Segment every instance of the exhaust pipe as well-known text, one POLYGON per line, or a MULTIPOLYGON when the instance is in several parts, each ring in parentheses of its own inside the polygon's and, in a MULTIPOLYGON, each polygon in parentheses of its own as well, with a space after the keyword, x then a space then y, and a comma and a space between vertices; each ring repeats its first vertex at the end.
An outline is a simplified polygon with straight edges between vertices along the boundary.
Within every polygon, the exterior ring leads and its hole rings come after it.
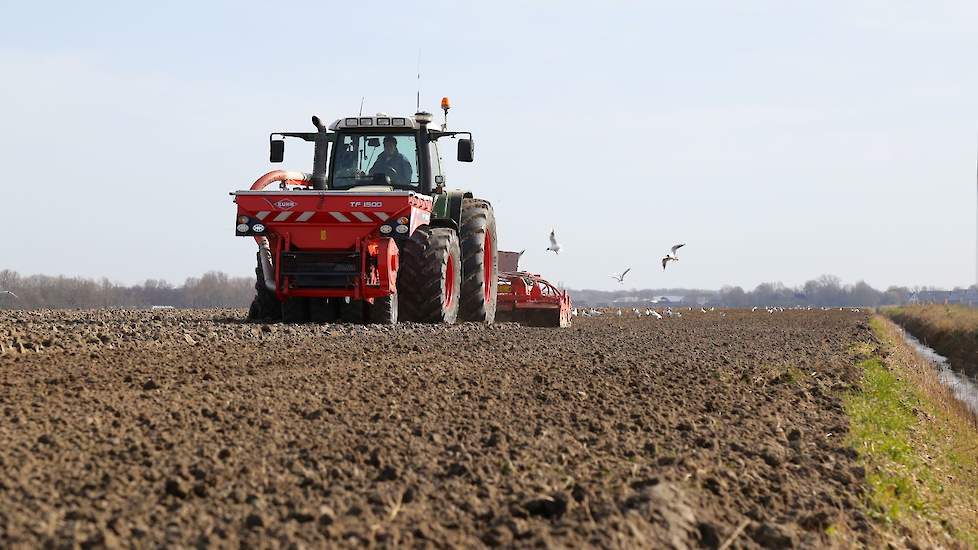
MULTIPOLYGON (((303 172, 279 170, 275 170, 267 173, 256 180, 249 190, 260 191, 269 185, 278 182, 309 182, 313 180, 312 175, 303 172)), ((276 292, 275 275, 272 260, 272 255, 267 237, 254 237, 259 247, 258 258, 266 288, 272 292, 276 292)))

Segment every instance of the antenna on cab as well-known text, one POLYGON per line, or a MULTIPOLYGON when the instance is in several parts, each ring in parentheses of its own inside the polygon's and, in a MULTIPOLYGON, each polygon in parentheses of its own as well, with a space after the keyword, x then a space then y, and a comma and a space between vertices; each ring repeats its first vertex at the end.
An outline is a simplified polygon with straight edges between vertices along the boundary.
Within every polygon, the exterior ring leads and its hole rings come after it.
POLYGON ((421 80, 421 69, 420 71, 421 63, 421 50, 420 47, 418 52, 417 71, 417 84, 416 107, 416 112, 420 112, 420 102, 421 80))

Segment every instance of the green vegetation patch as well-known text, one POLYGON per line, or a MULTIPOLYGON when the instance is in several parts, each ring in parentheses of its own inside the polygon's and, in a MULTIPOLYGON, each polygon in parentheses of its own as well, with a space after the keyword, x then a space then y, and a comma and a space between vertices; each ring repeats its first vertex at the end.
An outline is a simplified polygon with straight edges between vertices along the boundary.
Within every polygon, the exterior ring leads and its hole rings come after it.
POLYGON ((966 546, 978 548, 978 444, 978 431, 965 419, 951 412, 941 395, 925 389, 933 386, 921 376, 937 376, 913 366, 917 358, 900 338, 894 325, 875 316, 870 323, 885 352, 885 358, 870 343, 857 343, 851 348, 864 374, 859 389, 845 396, 845 409, 850 419, 849 442, 859 454, 869 487, 867 504, 869 513, 897 537, 909 531, 916 542, 942 546, 966 546))
POLYGON ((915 477, 920 466, 910 444, 911 428, 916 421, 916 411, 919 403, 910 387, 887 369, 879 358, 863 360, 859 365, 865 373, 861 392, 850 395, 845 404, 846 410, 851 419, 851 443, 862 457, 872 457, 876 467, 867 471, 867 479, 872 489, 873 512, 879 518, 891 523, 903 516, 909 510, 920 511, 924 509, 924 502, 916 488, 915 477))

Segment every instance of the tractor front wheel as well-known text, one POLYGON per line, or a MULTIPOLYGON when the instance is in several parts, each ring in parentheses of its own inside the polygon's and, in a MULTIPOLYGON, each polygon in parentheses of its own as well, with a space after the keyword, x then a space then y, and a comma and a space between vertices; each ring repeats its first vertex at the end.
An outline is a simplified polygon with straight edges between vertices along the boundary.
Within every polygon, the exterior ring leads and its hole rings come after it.
POLYGON ((397 293, 395 292, 388 296, 381 298, 375 298, 373 303, 368 305, 367 310, 367 322, 372 324, 393 325, 398 322, 398 300, 397 293))
POLYGON ((462 255, 462 278, 460 300, 460 316, 463 321, 472 321, 489 324, 494 321, 496 312, 498 267, 496 237, 496 225, 492 207, 489 202, 479 199, 463 199, 461 214, 460 247, 462 255))
POLYGON ((461 257, 458 236, 452 229, 421 226, 408 239, 400 256, 401 265, 398 271, 397 286, 400 314, 404 320, 426 323, 456 323, 459 311, 459 292, 461 284, 461 257))
POLYGON ((273 292, 267 289, 264 279, 260 264, 260 255, 259 258, 259 264, 256 268, 256 294, 250 306, 248 314, 248 320, 257 322, 266 321, 278 321, 281 317, 281 305, 273 292))

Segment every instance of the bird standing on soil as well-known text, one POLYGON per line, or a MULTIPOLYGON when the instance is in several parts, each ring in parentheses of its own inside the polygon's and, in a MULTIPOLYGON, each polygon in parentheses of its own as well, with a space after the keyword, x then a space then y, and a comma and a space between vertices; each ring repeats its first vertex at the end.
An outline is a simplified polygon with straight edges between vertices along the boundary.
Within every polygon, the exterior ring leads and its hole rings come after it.
POLYGON ((657 319, 662 319, 662 315, 657 312, 658 311, 652 310, 651 311, 651 315, 657 319))
POLYGON ((555 252, 553 253, 558 254, 562 247, 557 241, 555 237, 555 231, 552 227, 549 237, 550 242, 550 246, 545 250, 555 252))
POLYGON ((625 270, 620 274, 618 273, 611 274, 610 277, 618 281, 620 283, 618 284, 623 284, 623 281, 625 277, 630 270, 632 268, 628 268, 625 270))

